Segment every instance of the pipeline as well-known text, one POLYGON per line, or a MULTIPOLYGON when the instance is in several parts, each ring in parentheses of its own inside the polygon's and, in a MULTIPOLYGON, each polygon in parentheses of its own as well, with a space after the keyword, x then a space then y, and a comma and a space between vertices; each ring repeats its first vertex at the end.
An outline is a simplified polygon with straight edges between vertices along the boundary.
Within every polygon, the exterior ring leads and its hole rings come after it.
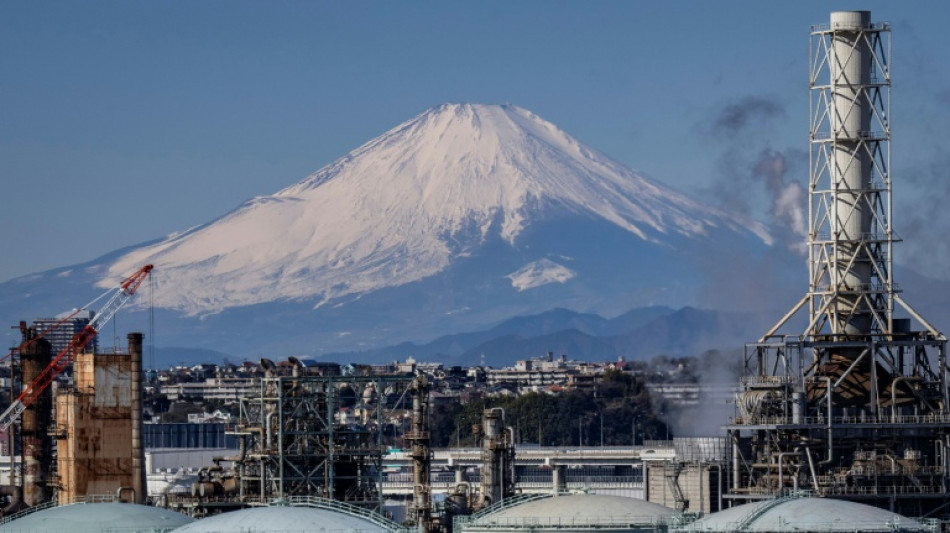
POLYGON ((7 503, 0 510, 0 515, 7 516, 24 508, 24 503, 22 499, 22 491, 21 487, 10 485, 2 485, 0 488, 0 496, 6 497, 7 503))

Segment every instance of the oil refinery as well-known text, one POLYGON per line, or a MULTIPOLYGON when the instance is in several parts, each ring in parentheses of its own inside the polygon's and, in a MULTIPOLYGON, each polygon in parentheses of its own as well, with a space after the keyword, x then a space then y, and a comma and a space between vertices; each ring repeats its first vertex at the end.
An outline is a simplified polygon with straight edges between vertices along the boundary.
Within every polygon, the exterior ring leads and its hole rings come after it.
POLYGON ((638 442, 635 420, 629 448, 603 447, 603 417, 600 448, 584 445, 582 424, 576 448, 543 447, 539 420, 537 446, 517 446, 519 430, 500 407, 486 408, 470 430, 477 447, 436 450, 431 442, 432 383, 423 372, 389 374, 309 368, 296 357, 278 363, 262 358, 260 388, 237 399, 239 416, 226 430, 238 448, 210 459, 189 482, 188 492, 149 494, 143 436, 143 334, 129 333, 127 352, 95 353, 93 338, 147 279, 153 267, 147 264, 109 293, 99 313, 56 354, 44 332, 20 323, 21 343, 12 354, 20 360, 22 390, 0 417, 0 429, 17 428, 22 474, 0 490, 3 501, 0 531, 281 531, 330 530, 393 533, 587 532, 621 533, 778 532, 939 532, 950 515, 950 397, 945 336, 905 300, 894 277, 894 245, 900 241, 892 224, 890 24, 874 22, 869 11, 832 12, 829 22, 811 27, 808 234, 808 288, 799 302, 758 340, 744 347, 741 378, 734 391, 735 415, 721 421, 722 435, 638 442), (70 366, 72 381, 50 385, 70 366), (528 471, 545 475, 543 481, 527 480, 528 471))

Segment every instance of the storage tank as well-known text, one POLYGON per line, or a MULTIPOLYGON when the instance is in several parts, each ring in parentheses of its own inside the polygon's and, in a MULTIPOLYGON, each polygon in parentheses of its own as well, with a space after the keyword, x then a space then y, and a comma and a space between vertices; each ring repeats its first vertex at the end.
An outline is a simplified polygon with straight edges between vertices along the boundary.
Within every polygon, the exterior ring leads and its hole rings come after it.
POLYGON ((124 531, 143 533, 162 533, 191 522, 193 518, 170 510, 131 503, 103 502, 101 503, 76 503, 13 515, 0 522, 0 533, 16 532, 23 533, 47 532, 80 533, 100 533, 124 531))
POLYGON ((392 533, 398 531, 406 531, 401 526, 375 513, 365 509, 335 501, 309 497, 296 497, 274 502, 267 507, 256 507, 224 513, 201 519, 173 530, 174 533, 213 533, 224 532, 259 533, 298 531, 332 531, 336 533, 392 533))
POLYGON ((667 507, 634 498, 594 494, 562 494, 557 496, 549 495, 535 496, 514 500, 508 500, 469 517, 456 517, 454 533, 544 533, 549 532, 568 533, 595 530, 601 533, 622 533, 666 531, 668 524, 680 514, 667 507))
POLYGON ((711 514, 687 525, 671 528, 671 533, 694 533, 739 531, 748 532, 829 532, 869 533, 876 532, 926 532, 935 533, 939 531, 939 522, 914 520, 880 508, 850 501, 828 498, 812 497, 805 494, 798 494, 790 496, 741 505, 711 514))

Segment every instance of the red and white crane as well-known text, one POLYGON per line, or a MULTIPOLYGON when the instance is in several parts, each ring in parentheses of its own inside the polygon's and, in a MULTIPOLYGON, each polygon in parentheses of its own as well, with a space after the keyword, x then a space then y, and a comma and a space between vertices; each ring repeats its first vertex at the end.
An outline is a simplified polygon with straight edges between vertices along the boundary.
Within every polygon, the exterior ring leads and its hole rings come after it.
POLYGON ((88 308, 104 298, 110 297, 100 310, 82 330, 75 334, 70 342, 31 383, 27 385, 19 396, 0 416, 0 432, 8 429, 19 417, 69 364, 73 359, 74 355, 92 341, 104 325, 112 319, 118 310, 128 302, 153 269, 153 265, 148 264, 124 280, 116 287, 101 295, 83 308, 88 308))

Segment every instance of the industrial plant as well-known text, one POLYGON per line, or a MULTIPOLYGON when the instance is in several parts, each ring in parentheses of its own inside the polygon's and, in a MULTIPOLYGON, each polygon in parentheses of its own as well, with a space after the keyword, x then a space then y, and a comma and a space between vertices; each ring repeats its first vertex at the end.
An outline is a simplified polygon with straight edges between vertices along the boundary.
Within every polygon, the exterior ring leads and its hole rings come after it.
POLYGON ((732 444, 731 481, 725 498, 735 504, 780 496, 790 490, 810 490, 821 496, 860 501, 914 517, 946 512, 948 497, 950 414, 945 336, 905 302, 893 274, 893 248, 898 239, 893 222, 890 152, 890 26, 872 21, 868 11, 833 12, 829 23, 811 28, 810 86, 811 92, 808 260, 810 282, 805 296, 773 328, 745 350, 745 371, 737 401, 737 414, 727 427, 732 444), (798 313, 805 315, 805 329, 786 333, 798 313), (899 318, 898 309, 910 318, 899 318))
POLYGON ((635 419, 629 447, 604 447, 601 418, 601 447, 584 445, 582 427, 575 447, 543 447, 539 420, 537 445, 518 445, 518 432, 502 407, 486 408, 470 430, 476 446, 435 449, 431 439, 432 384, 424 371, 383 373, 326 365, 309 367, 296 357, 276 363, 262 358, 259 387, 236 398, 238 414, 225 433, 237 446, 207 460, 181 490, 149 491, 143 436, 143 334, 129 333, 127 352, 97 353, 95 335, 135 293, 153 269, 147 264, 107 294, 108 301, 55 350, 48 334, 73 315, 37 327, 20 323, 21 343, 12 354, 19 359, 21 388, 0 419, 0 429, 15 431, 21 456, 9 485, 0 486, 2 531, 352 531, 383 533, 464 533, 575 532, 637 533, 766 532, 939 532, 950 512, 950 405, 945 336, 904 300, 893 276, 893 246, 900 241, 892 224, 890 153, 890 26, 872 21, 869 11, 832 12, 830 22, 811 28, 810 178, 807 293, 777 324, 744 350, 743 375, 734 392, 735 415, 722 421, 723 435, 638 442, 635 419), (56 381, 70 367, 72 379, 56 381))

